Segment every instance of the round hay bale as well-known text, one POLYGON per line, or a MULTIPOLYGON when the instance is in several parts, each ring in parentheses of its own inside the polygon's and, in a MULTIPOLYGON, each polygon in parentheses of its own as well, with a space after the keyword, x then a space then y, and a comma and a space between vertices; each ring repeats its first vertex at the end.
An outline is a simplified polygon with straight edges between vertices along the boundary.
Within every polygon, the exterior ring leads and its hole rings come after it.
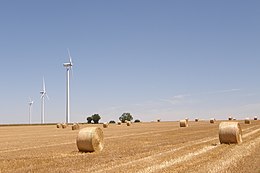
POLYGON ((55 126, 58 128, 62 128, 62 124, 59 123, 55 126))
POLYGON ((185 120, 180 120, 180 127, 188 127, 188 122, 185 120))
POLYGON ((160 122, 162 120, 158 119, 157 118, 157 122, 160 122))
POLYGON ((231 116, 227 119, 229 120, 233 120, 233 118, 231 116))
POLYGON ((219 126, 219 139, 221 144, 224 143, 228 144, 232 143, 236 143, 237 144, 242 142, 242 131, 239 123, 237 122, 221 122, 219 126))
POLYGON ((74 123, 72 126, 72 130, 79 130, 80 128, 78 123, 74 123))
POLYGON ((118 120, 117 125, 121 125, 121 121, 119 121, 118 120))
POLYGON ((197 118, 195 118, 195 122, 198 122, 200 120, 197 118))
POLYGON ((80 130, 76 139, 76 142, 78 150, 82 152, 87 152, 102 151, 102 150, 104 146, 104 138, 103 131, 98 127, 88 127, 80 130))
POLYGON ((130 120, 129 122, 128 120, 126 123, 127 126, 130 126, 131 124, 130 120))
POLYGON ((185 118, 185 119, 188 124, 189 119, 187 118, 185 118))
POLYGON ((233 119, 234 120, 236 120, 235 116, 233 119))
POLYGON ((245 120, 245 124, 251 124, 251 122, 249 118, 246 118, 245 120))
POLYGON ((256 117, 255 115, 254 120, 257 120, 257 116, 256 117))
POLYGON ((61 124, 61 125, 63 129, 67 128, 68 125, 65 123, 61 124))
POLYGON ((215 119, 213 118, 211 118, 210 121, 210 123, 215 123, 215 119))
POLYGON ((103 124, 103 128, 107 128, 108 127, 108 123, 106 122, 104 123, 103 124))

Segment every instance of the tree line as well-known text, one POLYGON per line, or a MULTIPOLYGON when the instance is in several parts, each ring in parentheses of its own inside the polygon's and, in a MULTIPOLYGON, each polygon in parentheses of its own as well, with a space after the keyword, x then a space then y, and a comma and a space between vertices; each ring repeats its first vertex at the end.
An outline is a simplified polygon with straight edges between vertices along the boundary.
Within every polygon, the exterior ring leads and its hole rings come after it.
MULTIPOLYGON (((93 122, 94 124, 98 124, 100 119, 101 119, 101 116, 98 114, 93 114, 92 116, 88 116, 87 119, 86 117, 87 123, 91 123, 93 122)), ((119 118, 119 120, 123 123, 125 123, 127 121, 131 121, 133 120, 133 116, 129 113, 123 113, 119 118)), ((140 122, 140 120, 136 119, 135 122, 140 122)), ((110 123, 115 123, 115 121, 111 120, 110 123)))

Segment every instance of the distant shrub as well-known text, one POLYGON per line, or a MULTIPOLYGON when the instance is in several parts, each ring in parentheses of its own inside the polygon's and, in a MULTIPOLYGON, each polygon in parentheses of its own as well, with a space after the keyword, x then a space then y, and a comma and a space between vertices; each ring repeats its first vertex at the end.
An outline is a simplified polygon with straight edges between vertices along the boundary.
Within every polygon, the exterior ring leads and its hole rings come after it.
POLYGON ((123 113, 119 118, 119 120, 123 123, 125 123, 127 121, 132 121, 133 120, 133 116, 129 113, 123 113))
POLYGON ((92 117, 87 117, 87 120, 88 124, 91 124, 92 120, 93 120, 92 117))
POLYGON ((136 119, 134 122, 136 123, 141 122, 139 119, 136 119))
POLYGON ((109 123, 113 124, 117 123, 113 120, 112 119, 109 123))
POLYGON ((94 124, 98 124, 100 119, 101 119, 101 116, 98 114, 94 114, 91 116, 93 121, 94 121, 94 124))

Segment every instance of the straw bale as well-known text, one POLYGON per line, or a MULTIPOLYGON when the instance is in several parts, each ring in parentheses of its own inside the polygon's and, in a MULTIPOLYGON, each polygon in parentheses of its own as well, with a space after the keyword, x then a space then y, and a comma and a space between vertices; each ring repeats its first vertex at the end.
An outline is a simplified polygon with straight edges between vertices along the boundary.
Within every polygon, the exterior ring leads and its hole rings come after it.
POLYGON ((180 127, 188 127, 188 122, 184 119, 185 120, 180 120, 180 127))
POLYGON ((59 122, 56 126, 58 128, 62 128, 62 126, 59 122))
POLYGON ((246 118, 245 120, 245 124, 251 124, 251 122, 249 118, 246 118))
POLYGON ((102 150, 104 146, 104 138, 103 131, 98 127, 88 127, 80 130, 76 139, 76 142, 78 150, 82 152, 87 152, 102 151, 102 150))
POLYGON ((74 123, 72 126, 72 130, 79 130, 80 128, 78 123, 74 123))
POLYGON ((219 139, 221 144, 224 143, 228 144, 233 143, 237 144, 242 142, 242 132, 240 124, 237 122, 221 122, 219 126, 219 139))
POLYGON ((126 125, 129 126, 131 125, 131 122, 130 121, 126 121, 126 125))
POLYGON ((215 123, 215 119, 213 118, 211 118, 210 121, 210 123, 215 123))
POLYGON ((63 129, 67 128, 68 125, 65 123, 63 123, 62 126, 63 129))
POLYGON ((103 128, 107 128, 108 127, 108 123, 106 122, 103 123, 103 128))

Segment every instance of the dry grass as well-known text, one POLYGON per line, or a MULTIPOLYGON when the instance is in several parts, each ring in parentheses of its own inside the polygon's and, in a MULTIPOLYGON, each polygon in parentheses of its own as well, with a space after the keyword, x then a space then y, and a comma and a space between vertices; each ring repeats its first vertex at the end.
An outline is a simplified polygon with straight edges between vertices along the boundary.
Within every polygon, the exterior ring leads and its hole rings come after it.
MULTIPOLYGON (((245 121, 239 121, 243 132, 243 142, 238 145, 219 145, 218 130, 219 120, 212 125, 207 121, 198 121, 200 122, 189 121, 189 128, 179 128, 179 122, 143 123, 136 123, 130 128, 123 126, 111 126, 104 130, 104 147, 101 152, 83 153, 78 151, 76 140, 79 131, 73 131, 69 128, 62 130, 56 128, 56 124, 52 125, 38 126, 20 126, 0 127, 0 172, 10 173, 17 172, 74 172, 78 173, 83 172, 91 172, 95 173, 110 172, 125 172, 129 173, 144 172, 147 170, 154 170, 154 172, 162 172, 166 173, 179 172, 223 172, 240 173, 248 172, 259 173, 260 137, 260 121, 252 121, 250 126, 243 123, 245 121)), ((85 124, 80 127, 97 127, 102 128, 102 124, 85 124)))

